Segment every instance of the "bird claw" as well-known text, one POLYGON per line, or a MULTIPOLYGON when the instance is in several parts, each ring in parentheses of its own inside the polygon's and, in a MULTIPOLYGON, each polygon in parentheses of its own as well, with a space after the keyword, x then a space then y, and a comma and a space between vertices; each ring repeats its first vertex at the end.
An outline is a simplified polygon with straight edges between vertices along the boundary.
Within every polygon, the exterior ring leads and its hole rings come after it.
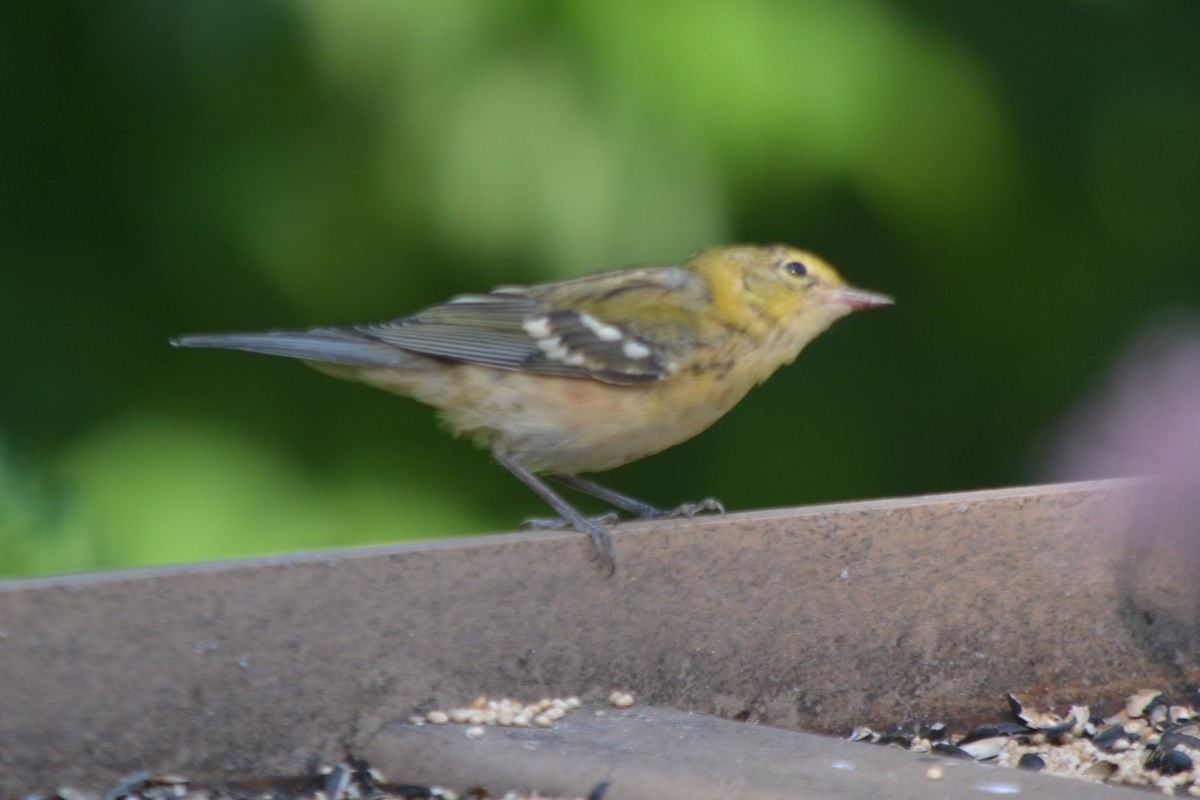
MULTIPOLYGON (((615 548, 608 530, 600 525, 596 524, 590 519, 584 519, 587 524, 585 532, 591 537, 595 551, 593 558, 597 559, 603 564, 607 564, 607 576, 611 578, 615 574, 616 568, 615 548)), ((611 515, 607 514, 602 516, 607 517, 611 515)), ((611 514, 614 519, 617 515, 611 514)))
POLYGON ((560 530, 573 529, 589 535, 595 548, 594 558, 598 559, 607 566, 610 578, 615 572, 616 565, 614 545, 607 528, 616 524, 619 519, 617 513, 612 511, 593 517, 581 517, 576 521, 560 518, 532 518, 524 520, 521 524, 521 529, 532 530, 560 530))
POLYGON ((683 518, 690 519, 701 513, 708 512, 715 512, 724 517, 726 511, 724 505, 717 499, 709 497, 693 503, 683 503, 673 509, 658 511, 645 517, 649 519, 672 519, 683 518))
MULTIPOLYGON (((537 517, 524 520, 520 525, 521 530, 555 530, 580 529, 578 525, 571 520, 558 517, 537 517)), ((618 513, 611 511, 592 517, 583 518, 583 521, 601 528, 615 526, 619 520, 618 513)), ((591 534, 590 528, 581 531, 591 534)))

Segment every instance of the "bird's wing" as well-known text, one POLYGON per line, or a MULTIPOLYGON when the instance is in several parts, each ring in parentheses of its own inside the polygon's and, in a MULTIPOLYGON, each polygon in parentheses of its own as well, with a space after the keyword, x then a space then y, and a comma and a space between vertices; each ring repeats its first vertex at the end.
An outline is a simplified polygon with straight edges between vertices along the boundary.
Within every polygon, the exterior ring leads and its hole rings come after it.
POLYGON ((559 376, 590 378, 614 384, 628 384, 654 381, 670 376, 685 359, 696 339, 696 310, 703 307, 708 291, 702 279, 691 271, 678 267, 641 267, 530 287, 502 287, 486 294, 463 295, 412 316, 378 324, 339 329, 418 354, 493 367, 559 376))

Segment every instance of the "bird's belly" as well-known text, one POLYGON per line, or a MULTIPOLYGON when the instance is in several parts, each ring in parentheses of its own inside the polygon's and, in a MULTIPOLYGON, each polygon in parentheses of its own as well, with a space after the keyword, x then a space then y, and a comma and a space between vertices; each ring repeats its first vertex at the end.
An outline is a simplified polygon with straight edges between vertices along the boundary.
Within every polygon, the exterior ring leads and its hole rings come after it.
POLYGON ((606 470, 651 455, 688 439, 710 426, 744 395, 711 379, 678 377, 650 384, 618 386, 591 380, 541 376, 470 367, 460 388, 467 389, 468 402, 434 402, 453 429, 471 436, 512 457, 531 470, 569 474, 606 470))

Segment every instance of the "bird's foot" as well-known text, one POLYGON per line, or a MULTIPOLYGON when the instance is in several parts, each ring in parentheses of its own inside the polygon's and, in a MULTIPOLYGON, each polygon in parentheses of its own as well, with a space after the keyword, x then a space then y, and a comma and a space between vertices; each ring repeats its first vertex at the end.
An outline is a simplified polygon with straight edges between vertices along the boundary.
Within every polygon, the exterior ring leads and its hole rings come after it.
MULTIPOLYGON (((524 520, 519 527, 524 530, 556 530, 579 529, 590 534, 590 530, 582 530, 576 521, 559 517, 537 517, 524 520)), ((582 522, 601 527, 610 527, 617 524, 619 518, 616 512, 611 511, 592 517, 581 517, 582 522)))
POLYGON ((653 509, 651 513, 643 514, 642 519, 672 519, 683 518, 690 519, 701 513, 708 512, 716 512, 722 516, 726 513, 724 505, 717 499, 709 497, 693 503, 684 503, 672 509, 666 510, 653 509))
POLYGON ((608 512, 591 518, 580 515, 577 519, 551 518, 533 518, 525 520, 521 525, 522 529, 543 530, 556 530, 573 529, 589 535, 595 549, 595 557, 605 566, 610 577, 615 573, 616 566, 614 546, 608 528, 618 523, 618 515, 614 512, 608 512))

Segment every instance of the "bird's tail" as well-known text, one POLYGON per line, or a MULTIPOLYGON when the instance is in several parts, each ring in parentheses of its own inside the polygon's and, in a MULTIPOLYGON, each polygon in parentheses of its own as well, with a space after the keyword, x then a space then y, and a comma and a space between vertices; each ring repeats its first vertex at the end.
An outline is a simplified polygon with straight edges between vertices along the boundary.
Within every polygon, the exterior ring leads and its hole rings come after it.
POLYGON ((171 344, 178 347, 231 349, 325 363, 357 366, 402 367, 411 359, 411 355, 402 350, 361 335, 352 330, 331 328, 296 331, 270 331, 251 333, 228 333, 187 335, 171 340, 171 344))

